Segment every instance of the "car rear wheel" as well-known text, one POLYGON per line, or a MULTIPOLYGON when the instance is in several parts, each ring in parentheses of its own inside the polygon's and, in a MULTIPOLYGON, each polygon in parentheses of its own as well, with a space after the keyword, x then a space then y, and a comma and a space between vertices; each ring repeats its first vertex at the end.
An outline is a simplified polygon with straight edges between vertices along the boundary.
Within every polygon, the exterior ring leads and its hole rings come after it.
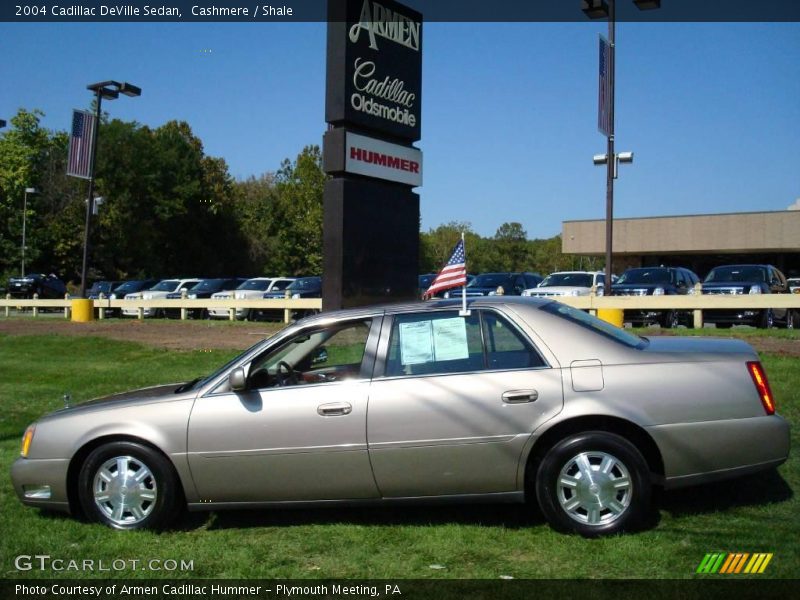
POLYGON ((158 529, 168 524, 179 512, 182 496, 177 477, 171 464, 158 452, 147 446, 133 442, 121 441, 106 444, 97 448, 89 454, 80 471, 78 483, 80 502, 85 514, 90 520, 102 523, 116 529, 158 529))
POLYGON ((591 431, 570 436, 561 441, 548 451, 537 470, 535 484, 537 498, 542 511, 551 526, 559 531, 572 532, 588 537, 612 534, 640 527, 650 510, 651 484, 648 466, 638 449, 626 439, 607 432, 591 431))

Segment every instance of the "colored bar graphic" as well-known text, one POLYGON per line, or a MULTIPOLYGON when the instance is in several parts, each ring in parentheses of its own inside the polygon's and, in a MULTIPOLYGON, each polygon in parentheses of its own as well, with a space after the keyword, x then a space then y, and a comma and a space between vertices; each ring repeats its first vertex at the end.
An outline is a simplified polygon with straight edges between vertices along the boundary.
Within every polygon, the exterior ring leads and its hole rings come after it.
POLYGON ((713 574, 717 573, 722 574, 762 574, 774 555, 770 553, 707 553, 696 570, 696 573, 713 574))

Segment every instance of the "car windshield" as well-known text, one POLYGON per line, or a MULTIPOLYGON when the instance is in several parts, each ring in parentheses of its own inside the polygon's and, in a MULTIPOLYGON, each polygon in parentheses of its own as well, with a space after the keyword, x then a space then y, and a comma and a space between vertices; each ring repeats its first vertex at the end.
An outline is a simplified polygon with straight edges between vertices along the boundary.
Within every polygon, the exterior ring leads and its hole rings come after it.
POLYGON ((511 289, 512 285, 511 278, 507 273, 488 273, 476 276, 472 281, 467 284, 467 288, 495 288, 502 286, 506 289, 511 289))
POLYGON ((320 287, 320 282, 319 278, 302 278, 294 281, 287 289, 293 291, 305 291, 317 289, 320 287))
POLYGON ((226 280, 222 279, 208 279, 200 282, 193 286, 190 291, 196 292, 209 291, 214 291, 218 290, 222 288, 226 280))
POLYGON ((112 290, 113 282, 107 281, 102 281, 100 282, 95 282, 89 291, 89 293, 108 293, 112 290))
POLYGON ((127 281, 121 285, 115 290, 117 294, 122 294, 134 292, 139 291, 143 282, 136 280, 131 281, 127 281))
POLYGON ((553 273, 545 278, 539 285, 539 287, 567 286, 574 287, 591 287, 592 283, 593 275, 586 273, 553 273))
POLYGON ((244 351, 237 355, 212 373, 203 377, 198 377, 179 386, 175 391, 175 393, 179 393, 200 388, 207 382, 211 381, 230 368, 234 364, 248 354, 257 347, 261 345, 264 340, 260 340, 244 351))
POLYGON ((266 291, 272 281, 271 279, 253 279, 245 281, 236 289, 241 290, 245 290, 266 291))
POLYGON ((165 291, 169 292, 174 290, 177 286, 179 282, 176 280, 163 280, 151 289, 151 291, 165 291))
POLYGON ((766 281, 766 270, 759 267, 751 266, 729 266, 725 267, 718 267, 712 270, 705 279, 705 282, 762 282, 766 281))
POLYGON ((645 338, 632 334, 607 322, 602 320, 583 311, 557 302, 551 302, 540 307, 540 310, 556 315, 580 326, 591 330, 599 334, 612 339, 627 346, 640 349, 646 346, 648 342, 645 338))
POLYGON ((645 268, 627 270, 617 281, 618 284, 667 284, 671 283, 671 274, 668 269, 660 268, 651 269, 645 268))

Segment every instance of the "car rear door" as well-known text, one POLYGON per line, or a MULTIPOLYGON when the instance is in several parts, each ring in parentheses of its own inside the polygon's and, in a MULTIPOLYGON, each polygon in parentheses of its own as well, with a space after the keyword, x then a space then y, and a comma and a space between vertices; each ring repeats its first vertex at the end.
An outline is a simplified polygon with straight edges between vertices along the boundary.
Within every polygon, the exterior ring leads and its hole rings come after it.
POLYGON ((536 427, 562 410, 563 396, 560 369, 552 368, 512 321, 498 312, 486 309, 471 311, 471 316, 461 317, 457 311, 433 311, 397 314, 384 320, 378 364, 370 391, 367 441, 375 478, 382 497, 411 497, 506 492, 520 490, 519 469, 524 447, 536 427))

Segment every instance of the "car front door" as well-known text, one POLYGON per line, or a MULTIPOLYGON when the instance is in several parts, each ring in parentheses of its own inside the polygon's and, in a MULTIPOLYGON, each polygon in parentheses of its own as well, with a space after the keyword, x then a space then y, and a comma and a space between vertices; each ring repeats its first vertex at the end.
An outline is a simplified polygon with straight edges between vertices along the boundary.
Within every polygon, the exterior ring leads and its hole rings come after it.
POLYGON ((550 367, 521 331, 508 319, 494 310, 473 310, 469 316, 460 316, 457 310, 398 314, 385 319, 379 352, 386 359, 379 362, 370 392, 368 424, 369 452, 376 481, 383 497, 411 497, 519 491, 519 469, 524 448, 535 428, 562 410, 563 396, 560 369, 550 367))
POLYGON ((367 318, 308 328, 264 353, 245 366, 248 384, 245 391, 232 391, 227 382, 197 400, 190 416, 188 435, 189 463, 202 502, 246 502, 355 499, 375 498, 378 494, 370 466, 366 442, 366 415, 371 373, 381 318, 367 318))

